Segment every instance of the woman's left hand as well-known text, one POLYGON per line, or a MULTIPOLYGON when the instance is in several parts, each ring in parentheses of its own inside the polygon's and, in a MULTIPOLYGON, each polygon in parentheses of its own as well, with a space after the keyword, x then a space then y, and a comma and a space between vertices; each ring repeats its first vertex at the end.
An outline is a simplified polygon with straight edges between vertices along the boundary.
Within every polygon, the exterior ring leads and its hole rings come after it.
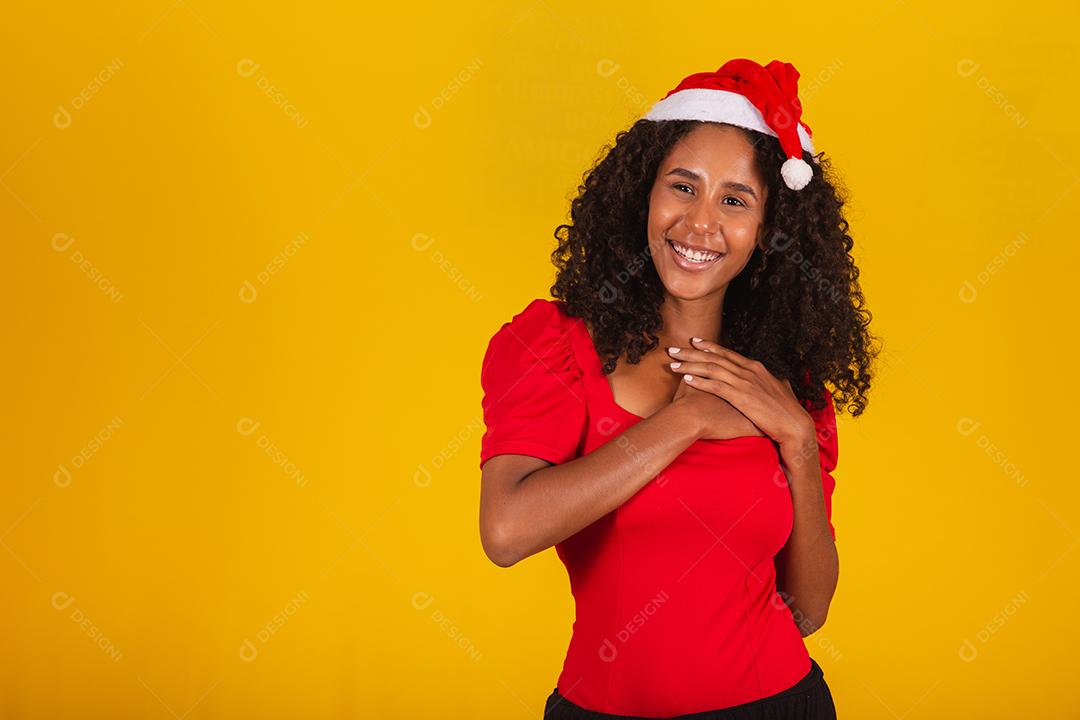
POLYGON ((775 378, 760 361, 753 360, 713 342, 701 340, 692 342, 692 348, 681 347, 677 353, 668 352, 673 361, 682 363, 674 371, 684 375, 684 382, 723 398, 740 411, 767 435, 781 445, 801 446, 817 438, 813 420, 794 394, 789 381, 775 378), (688 382, 685 376, 692 376, 688 382))

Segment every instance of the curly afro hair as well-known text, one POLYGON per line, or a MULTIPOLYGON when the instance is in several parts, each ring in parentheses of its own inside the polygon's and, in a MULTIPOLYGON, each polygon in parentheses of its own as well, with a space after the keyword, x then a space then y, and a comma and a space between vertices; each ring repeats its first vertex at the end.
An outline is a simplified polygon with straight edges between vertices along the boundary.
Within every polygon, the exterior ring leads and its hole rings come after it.
MULTIPOLYGON (((776 137, 739 127, 754 147, 756 166, 768 185, 763 231, 748 263, 725 291, 721 344, 762 363, 779 379, 786 379, 808 410, 824 408, 826 381, 838 409, 849 405, 853 416, 861 415, 866 405, 873 359, 879 352, 868 329, 871 318, 858 283, 859 272, 850 253, 854 243, 842 211, 846 199, 823 153, 802 155, 813 169, 813 180, 801 190, 795 192, 782 184, 780 167, 786 158, 776 137)), ((651 121, 643 119, 616 134, 614 145, 604 145, 594 166, 585 172, 570 209, 570 223, 558 225, 554 233, 559 245, 550 255, 557 271, 551 295, 565 303, 567 312, 588 322, 605 374, 613 372, 620 357, 634 365, 659 343, 665 289, 649 254, 647 231, 650 193, 660 164, 677 141, 703 122, 690 120, 651 121)))

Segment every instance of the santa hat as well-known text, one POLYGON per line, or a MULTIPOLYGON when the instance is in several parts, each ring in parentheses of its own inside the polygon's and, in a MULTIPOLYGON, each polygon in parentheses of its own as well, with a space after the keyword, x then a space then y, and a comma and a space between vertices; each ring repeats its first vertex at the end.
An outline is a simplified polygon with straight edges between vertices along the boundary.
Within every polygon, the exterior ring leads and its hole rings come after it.
POLYGON ((732 59, 714 72, 701 72, 687 76, 662 99, 655 103, 643 119, 656 121, 671 120, 696 120, 728 123, 777 137, 787 158, 780 169, 785 185, 794 190, 801 190, 812 178, 812 168, 802 158, 802 150, 814 154, 810 129, 801 119, 802 107, 797 95, 797 82, 800 74, 791 64, 774 60, 763 66, 749 59, 732 59))

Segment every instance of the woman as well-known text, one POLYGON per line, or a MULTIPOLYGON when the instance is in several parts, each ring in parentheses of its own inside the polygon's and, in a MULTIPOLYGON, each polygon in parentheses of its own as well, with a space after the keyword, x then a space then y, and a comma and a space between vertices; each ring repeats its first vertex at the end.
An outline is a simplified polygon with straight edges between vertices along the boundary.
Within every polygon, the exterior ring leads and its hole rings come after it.
POLYGON ((836 718, 831 693, 802 639, 823 625, 839 577, 831 503, 838 450, 834 404, 851 405, 856 416, 865 408, 873 351, 840 193, 829 178, 830 162, 814 152, 796 92, 798 72, 787 63, 738 60, 685 79, 629 129, 586 176, 571 209, 571 224, 558 226, 554 300, 535 299, 491 337, 481 372, 486 430, 481 443, 481 539, 487 556, 503 568, 553 545, 567 568, 577 613, 563 669, 546 705, 544 718, 836 718))

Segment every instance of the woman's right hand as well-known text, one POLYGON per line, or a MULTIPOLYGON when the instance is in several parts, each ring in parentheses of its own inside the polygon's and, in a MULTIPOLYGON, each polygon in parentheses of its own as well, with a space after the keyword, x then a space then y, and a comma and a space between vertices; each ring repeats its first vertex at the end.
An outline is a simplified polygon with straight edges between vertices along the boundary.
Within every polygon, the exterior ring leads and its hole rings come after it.
POLYGON ((750 435, 766 436, 753 422, 726 400, 712 393, 695 387, 684 380, 680 373, 680 383, 671 401, 683 403, 699 421, 701 429, 700 439, 721 440, 750 435))

